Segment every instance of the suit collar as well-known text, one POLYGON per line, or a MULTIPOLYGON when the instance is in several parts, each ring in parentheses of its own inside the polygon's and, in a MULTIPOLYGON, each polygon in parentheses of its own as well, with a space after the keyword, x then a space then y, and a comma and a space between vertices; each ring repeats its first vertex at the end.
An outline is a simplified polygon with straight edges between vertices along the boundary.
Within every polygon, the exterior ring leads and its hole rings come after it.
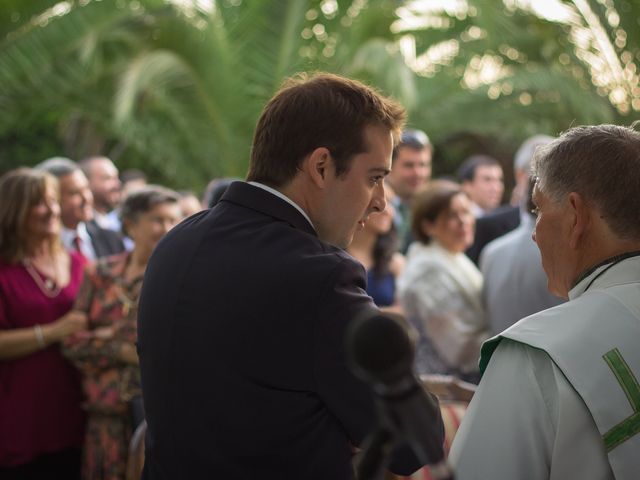
POLYGON ((91 220, 85 223, 84 224, 87 232, 91 237, 95 236, 98 230, 101 230, 101 227, 99 227, 95 220, 96 219, 91 219, 91 220))
POLYGON ((297 204, 290 198, 283 193, 273 188, 261 183, 255 182, 248 182, 249 184, 265 190, 270 193, 292 205, 297 211, 303 215, 303 216, 308 222, 315 229, 313 223, 306 212, 297 204))
POLYGON ((232 183, 222 197, 221 200, 243 206, 260 212, 286 222, 298 229, 317 237, 317 235, 313 227, 309 222, 293 205, 264 189, 249 184, 245 182, 238 181, 232 183))

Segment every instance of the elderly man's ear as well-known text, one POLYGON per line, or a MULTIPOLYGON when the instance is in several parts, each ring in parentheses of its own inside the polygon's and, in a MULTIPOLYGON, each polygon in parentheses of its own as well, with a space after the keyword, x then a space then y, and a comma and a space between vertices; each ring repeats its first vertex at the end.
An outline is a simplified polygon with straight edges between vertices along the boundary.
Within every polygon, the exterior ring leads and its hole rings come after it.
POLYGON ((575 192, 571 192, 568 196, 567 203, 571 220, 569 244, 572 249, 578 248, 585 237, 591 221, 591 215, 593 215, 593 210, 588 207, 581 195, 575 192))

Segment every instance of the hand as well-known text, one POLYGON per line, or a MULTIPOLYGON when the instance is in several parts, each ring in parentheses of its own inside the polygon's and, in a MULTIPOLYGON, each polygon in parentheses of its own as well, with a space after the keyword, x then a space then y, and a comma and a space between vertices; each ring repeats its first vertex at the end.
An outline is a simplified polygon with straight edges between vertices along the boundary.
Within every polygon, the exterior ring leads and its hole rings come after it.
POLYGON ((43 334, 47 343, 52 343, 64 340, 66 338, 70 335, 76 332, 87 328, 88 320, 86 313, 77 310, 73 310, 54 322, 43 327, 43 334))
POLYGON ((136 349, 135 345, 126 343, 121 345, 119 353, 120 355, 120 359, 124 362, 128 364, 135 365, 139 365, 139 360, 136 349))

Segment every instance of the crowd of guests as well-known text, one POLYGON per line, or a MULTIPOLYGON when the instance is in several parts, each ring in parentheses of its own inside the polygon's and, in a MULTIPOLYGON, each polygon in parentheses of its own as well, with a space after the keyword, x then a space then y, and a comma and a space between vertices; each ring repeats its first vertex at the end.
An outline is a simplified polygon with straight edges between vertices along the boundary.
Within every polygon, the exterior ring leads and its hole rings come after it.
MULTIPOLYGON (((0 411, 7 414, 0 415, 0 478, 11 478, 124 479, 128 444, 135 427, 144 419, 136 342, 137 304, 146 265, 157 242, 182 219, 216 204, 234 179, 216 179, 209 184, 201 200, 194 192, 179 192, 147 183, 145 172, 130 170, 121 173, 107 157, 92 157, 78 163, 58 156, 30 168, 18 168, 0 177, 0 389, 0 411)), ((418 333, 415 369, 420 374, 446 374, 473 383, 479 382, 478 358, 482 342, 523 317, 560 302, 547 293, 538 253, 530 238, 532 227, 528 166, 536 147, 552 140, 538 135, 524 144, 515 160, 516 186, 510 205, 500 206, 504 192, 502 168, 494 158, 475 154, 461 165, 457 179, 431 179, 432 145, 424 131, 405 130, 393 151, 393 168, 386 180, 386 209, 369 217, 346 250, 367 270, 367 291, 380 308, 403 314, 418 333), (480 245, 475 226, 485 225, 480 245), (507 265, 494 259, 511 257, 507 265)))
POLYGON ((58 156, 31 168, 21 168, 5 173, 0 179, 0 389, 0 479, 124 479, 129 440, 135 427, 143 418, 136 338, 137 303, 147 262, 158 241, 187 214, 195 209, 191 197, 160 186, 148 185, 137 175, 138 185, 122 185, 115 165, 106 157, 94 157, 79 163, 58 156))
POLYGON ((482 343, 524 317, 558 304, 562 301, 548 293, 537 247, 531 238, 534 225, 531 197, 533 183, 529 178, 530 164, 537 148, 550 142, 554 138, 537 135, 525 141, 514 157, 515 188, 508 202, 502 201, 505 191, 502 165, 495 159, 485 154, 472 155, 462 163, 455 177, 432 179, 432 146, 427 135, 420 130, 405 130, 393 152, 393 167, 386 180, 391 196, 386 210, 357 233, 349 250, 368 270, 368 292, 379 307, 394 306, 393 310, 404 315, 418 334, 415 368, 418 374, 443 374, 474 383, 479 381, 478 359, 482 343), (381 282, 385 282, 385 296, 381 296, 381 282), (385 218, 393 218, 386 227, 385 218))

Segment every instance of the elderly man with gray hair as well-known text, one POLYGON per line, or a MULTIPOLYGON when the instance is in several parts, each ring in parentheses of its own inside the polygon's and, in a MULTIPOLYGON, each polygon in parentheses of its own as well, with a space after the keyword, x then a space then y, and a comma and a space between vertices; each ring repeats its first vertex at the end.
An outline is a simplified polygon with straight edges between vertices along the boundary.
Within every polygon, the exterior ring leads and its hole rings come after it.
POLYGON ((564 304, 525 318, 483 345, 480 365, 485 374, 455 440, 450 458, 459 480, 474 479, 636 479, 640 470, 640 330, 640 143, 640 134, 632 128, 602 125, 573 128, 537 152, 533 168, 536 181, 533 195, 537 216, 533 237, 539 248, 550 291, 570 300, 564 304))
POLYGON ((78 251, 87 261, 94 261, 99 258, 116 254, 124 250, 123 240, 120 234, 100 227, 94 220, 94 199, 87 178, 76 162, 64 157, 52 157, 39 164, 35 168, 46 171, 58 179, 60 191, 61 218, 63 226, 61 233, 61 239, 66 249, 70 251, 78 251))
POLYGON ((521 224, 514 230, 488 243, 481 253, 479 264, 484 279, 482 294, 482 299, 486 309, 488 322, 494 334, 501 332, 522 318, 562 303, 561 299, 548 292, 545 274, 541 264, 540 254, 535 244, 531 239, 535 221, 531 196, 534 181, 530 177, 531 161, 537 148, 550 143, 554 138, 544 135, 538 135, 528 138, 517 151, 515 157, 517 188, 523 182, 524 194, 520 199, 519 211, 521 224))

